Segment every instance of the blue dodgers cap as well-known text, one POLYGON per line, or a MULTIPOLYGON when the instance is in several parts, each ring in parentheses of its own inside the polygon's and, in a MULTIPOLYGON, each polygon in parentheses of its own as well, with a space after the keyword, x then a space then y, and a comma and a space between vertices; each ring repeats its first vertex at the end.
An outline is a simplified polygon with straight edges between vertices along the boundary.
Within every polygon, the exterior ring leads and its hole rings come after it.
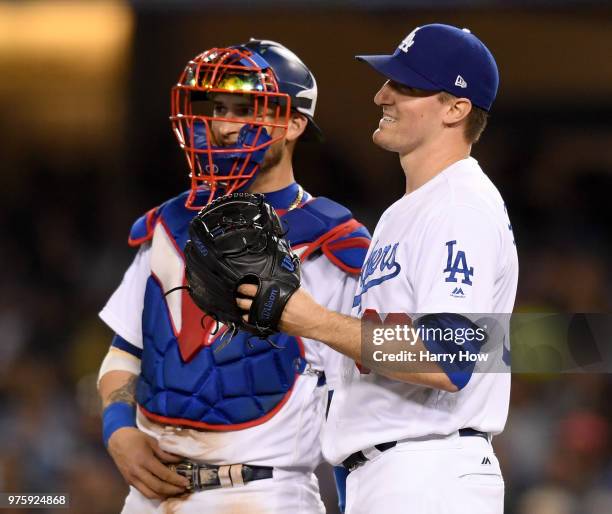
POLYGON ((360 55, 355 57, 359 60, 367 62, 376 70, 389 79, 406 86, 429 91, 445 91, 456 96, 470 99, 473 104, 489 112, 496 95, 499 82, 498 68, 492 54, 484 44, 468 30, 442 24, 429 24, 415 29, 402 41, 392 55, 360 55))

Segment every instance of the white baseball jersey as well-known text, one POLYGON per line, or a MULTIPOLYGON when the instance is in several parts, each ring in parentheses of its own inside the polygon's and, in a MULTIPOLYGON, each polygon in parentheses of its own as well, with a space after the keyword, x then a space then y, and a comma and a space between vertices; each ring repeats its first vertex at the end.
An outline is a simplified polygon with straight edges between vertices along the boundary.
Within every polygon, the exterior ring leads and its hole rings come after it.
MULTIPOLYGON (((317 387, 318 376, 311 374, 302 374, 297 380, 290 398, 277 414, 264 423, 247 429, 225 432, 202 431, 157 424, 139 414, 137 420, 138 428, 159 439, 162 448, 169 452, 212 464, 243 463, 292 469, 308 472, 313 470, 321 460, 320 433, 323 422, 327 398, 327 387, 317 387)), ((122 282, 100 313, 100 317, 117 334, 136 347, 143 348, 141 321, 146 282, 151 270, 151 246, 147 243, 140 250, 125 275, 122 282)), ((349 312, 357 280, 355 276, 349 275, 333 264, 324 255, 318 254, 307 259, 301 266, 302 286, 320 303, 333 310, 349 312)), ((304 338, 305 358, 313 369, 325 371, 328 387, 332 390, 339 381, 340 362, 346 358, 321 343, 304 338)))
MULTIPOLYGON (((361 276, 352 315, 359 316, 368 308, 381 313, 407 313, 411 315, 434 313, 512 313, 518 277, 518 258, 510 224, 501 195, 472 157, 453 164, 418 189, 404 196, 388 208, 377 225, 361 276)), ((510 372, 474 373, 465 387, 456 393, 391 380, 375 373, 361 374, 355 365, 345 361, 341 387, 336 388, 324 434, 323 453, 331 463, 340 463, 351 454, 379 443, 438 434, 447 435, 467 427, 495 434, 503 430, 508 411, 510 384, 510 372)), ((505 337, 505 352, 509 351, 509 340, 505 337)), ((502 351, 493 356, 502 360, 502 351)))

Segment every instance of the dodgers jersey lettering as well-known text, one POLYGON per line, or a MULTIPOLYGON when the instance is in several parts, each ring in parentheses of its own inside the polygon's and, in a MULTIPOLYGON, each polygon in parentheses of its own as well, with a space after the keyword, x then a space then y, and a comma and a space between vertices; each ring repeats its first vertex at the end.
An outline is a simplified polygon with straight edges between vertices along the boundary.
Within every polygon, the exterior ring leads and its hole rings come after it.
MULTIPOLYGON (((501 195, 474 159, 470 157, 453 164, 418 189, 398 200, 385 211, 378 224, 357 286, 352 315, 360 317, 367 308, 381 313, 435 314, 440 313, 512 313, 518 280, 518 259, 511 227, 501 195)), ((503 430, 508 413, 510 382, 509 367, 505 373, 474 373, 463 390, 454 393, 392 380, 375 373, 361 374, 354 364, 345 364, 341 385, 335 391, 323 437, 323 453, 331 463, 340 463, 351 454, 379 443, 438 434, 449 435, 461 428, 468 427, 495 434, 503 430)), ((503 327, 508 345, 508 326, 503 327)), ((493 356, 502 360, 502 351, 493 356)))

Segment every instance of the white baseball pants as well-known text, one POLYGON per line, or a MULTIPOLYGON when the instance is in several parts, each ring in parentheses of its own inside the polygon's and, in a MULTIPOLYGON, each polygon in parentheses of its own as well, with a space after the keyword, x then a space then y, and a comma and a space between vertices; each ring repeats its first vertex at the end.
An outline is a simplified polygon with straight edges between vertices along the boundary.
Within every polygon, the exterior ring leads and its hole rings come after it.
POLYGON ((206 490, 176 498, 172 498, 162 502, 147 499, 135 488, 131 487, 121 514, 324 514, 325 510, 319 494, 318 481, 314 474, 274 469, 274 478, 252 481, 243 486, 206 490))
POLYGON ((449 437, 435 439, 403 441, 393 448, 381 453, 349 474, 347 481, 347 514, 503 514, 504 484, 498 461, 489 442, 481 436, 460 437, 456 434, 449 437))

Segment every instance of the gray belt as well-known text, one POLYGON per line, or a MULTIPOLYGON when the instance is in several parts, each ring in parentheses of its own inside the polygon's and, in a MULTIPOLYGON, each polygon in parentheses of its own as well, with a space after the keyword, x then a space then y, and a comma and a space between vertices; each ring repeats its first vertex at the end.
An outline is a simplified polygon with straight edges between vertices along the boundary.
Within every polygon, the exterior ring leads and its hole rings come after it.
POLYGON ((168 465, 171 470, 188 479, 190 483, 187 489, 191 492, 227 487, 241 486, 251 481, 265 479, 273 477, 273 468, 265 466, 254 466, 242 464, 225 465, 219 466, 204 464, 200 464, 190 461, 184 461, 180 463, 168 465))

